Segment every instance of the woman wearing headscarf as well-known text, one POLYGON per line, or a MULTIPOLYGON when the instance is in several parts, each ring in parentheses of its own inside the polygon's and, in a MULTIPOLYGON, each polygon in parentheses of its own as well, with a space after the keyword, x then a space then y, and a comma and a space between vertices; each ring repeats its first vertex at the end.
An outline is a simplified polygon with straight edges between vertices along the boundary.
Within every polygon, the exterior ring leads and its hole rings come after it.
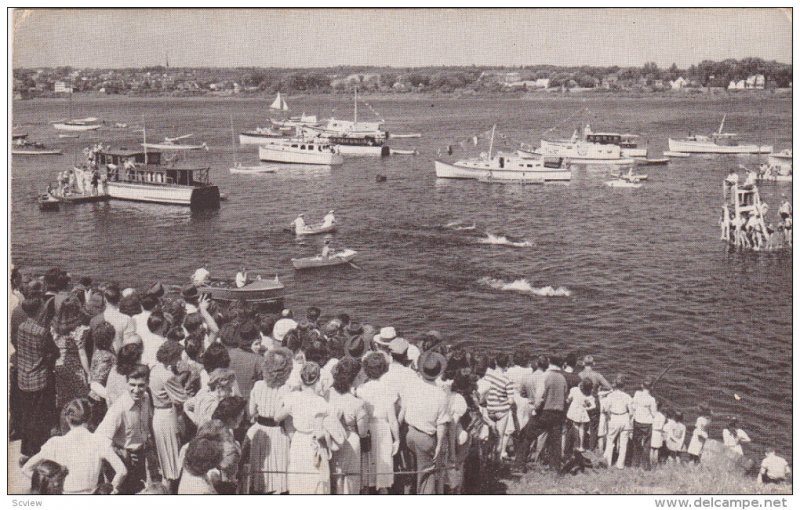
POLYGON ((315 391, 320 378, 320 367, 317 363, 307 362, 301 370, 301 380, 302 386, 300 391, 291 393, 285 398, 283 407, 274 418, 280 422, 291 416, 295 430, 290 443, 287 484, 290 494, 330 494, 329 448, 344 441, 344 432, 338 422, 331 420, 328 403, 315 391))
POLYGON ((355 396, 352 392, 354 380, 361 370, 361 364, 358 360, 351 357, 347 357, 340 360, 332 369, 333 379, 333 385, 329 395, 329 400, 332 416, 340 421, 347 434, 345 440, 332 455, 332 485, 335 489, 336 494, 359 494, 362 488, 361 472, 361 439, 366 438, 369 432, 369 419, 364 401, 355 396))
POLYGON ((275 418, 290 390, 286 383, 293 369, 292 353, 288 348, 279 347, 266 353, 263 374, 263 380, 256 382, 250 394, 248 415, 252 417, 254 423, 247 432, 245 439, 245 449, 249 448, 250 482, 250 492, 255 494, 284 493, 288 491, 286 470, 288 465, 290 441, 285 425, 275 418))
POLYGON ((60 351, 60 358, 56 360, 55 373, 57 409, 61 410, 64 406, 75 398, 87 396, 89 392, 88 381, 87 377, 90 372, 90 365, 86 347, 86 341, 89 330, 88 320, 77 297, 72 294, 65 298, 57 312, 51 326, 53 339, 60 351))
POLYGON ((151 393, 154 409, 152 425, 155 444, 163 477, 168 480, 170 493, 175 493, 180 475, 179 453, 180 449, 180 431, 176 406, 182 404, 180 397, 174 400, 175 396, 170 392, 168 383, 176 374, 176 366, 181 358, 183 348, 179 343, 172 341, 165 341, 159 348, 156 354, 157 364, 152 367, 150 374, 149 386, 151 393))

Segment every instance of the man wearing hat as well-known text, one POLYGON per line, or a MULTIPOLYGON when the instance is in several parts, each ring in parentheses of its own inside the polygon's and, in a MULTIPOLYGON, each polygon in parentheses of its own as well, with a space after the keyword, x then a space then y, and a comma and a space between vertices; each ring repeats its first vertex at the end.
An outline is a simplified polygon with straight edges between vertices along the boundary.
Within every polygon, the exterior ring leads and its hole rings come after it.
POLYGON ((391 363, 392 360, 389 354, 389 343, 398 336, 394 327, 384 327, 380 329, 379 333, 373 336, 373 349, 385 355, 387 359, 387 363, 391 363))
POLYGON ((593 450, 598 446, 598 432, 601 413, 598 396, 599 391, 611 391, 611 385, 602 374, 594 370, 594 358, 590 355, 586 355, 583 360, 584 369, 578 374, 583 379, 588 379, 592 382, 593 388, 592 392, 595 399, 595 408, 588 411, 590 420, 587 432, 589 444, 588 449, 593 450))
POLYGON ((403 402, 403 415, 408 427, 406 442, 416 458, 417 482, 417 494, 435 494, 439 474, 434 468, 445 461, 440 456, 449 419, 448 412, 448 397, 444 390, 435 383, 436 379, 445 371, 447 362, 444 356, 433 350, 422 354, 419 360, 419 371, 421 378, 407 391, 415 397, 407 399, 403 402))
POLYGON ((284 309, 281 314, 281 318, 276 321, 272 333, 272 338, 282 345, 285 335, 291 330, 297 328, 298 324, 292 317, 292 312, 288 309, 284 309))

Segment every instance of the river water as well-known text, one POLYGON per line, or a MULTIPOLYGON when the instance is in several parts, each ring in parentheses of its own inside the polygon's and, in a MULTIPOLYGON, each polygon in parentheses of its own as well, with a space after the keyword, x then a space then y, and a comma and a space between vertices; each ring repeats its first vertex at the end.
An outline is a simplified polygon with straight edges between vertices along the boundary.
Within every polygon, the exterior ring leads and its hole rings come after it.
MULTIPOLYGON (((730 250, 719 239, 718 220, 723 179, 731 165, 759 165, 757 156, 699 156, 672 160, 667 167, 644 167, 650 179, 641 189, 615 189, 605 186, 608 168, 576 167, 570 185, 522 186, 436 180, 432 167, 437 150, 452 144, 455 158, 487 150, 487 140, 465 152, 457 143, 489 129, 495 122, 507 139, 538 143, 542 133, 567 138, 580 124, 591 120, 593 129, 641 134, 655 157, 667 148, 667 137, 712 132, 727 112, 726 131, 738 132, 745 142, 775 145, 776 151, 791 147, 791 99, 774 97, 668 98, 577 98, 548 96, 540 99, 366 99, 394 133, 420 132, 423 138, 391 141, 395 148, 416 148, 420 155, 351 159, 332 169, 281 169, 275 174, 248 176, 228 174, 232 159, 230 114, 238 130, 264 124, 268 100, 228 98, 154 99, 111 98, 75 99, 72 114, 147 127, 148 140, 191 133, 211 149, 201 155, 212 167, 212 178, 229 197, 219 211, 198 213, 175 207, 116 202, 68 207, 57 213, 38 212, 34 199, 59 172, 81 158, 81 151, 91 140, 131 147, 140 141, 132 129, 106 128, 77 140, 59 139, 46 122, 67 116, 64 100, 15 101, 13 123, 32 138, 63 148, 65 156, 14 159, 12 174, 11 260, 17 267, 39 271, 57 263, 74 273, 141 287, 158 280, 181 284, 201 265, 220 277, 232 277, 241 264, 270 276, 279 274, 287 289, 287 305, 301 311, 314 304, 327 315, 347 311, 356 321, 395 326, 405 336, 437 328, 449 341, 488 351, 508 351, 525 344, 537 352, 574 352, 594 355, 597 368, 607 376, 623 371, 637 381, 673 364, 655 392, 683 409, 692 425, 698 402, 708 402, 717 414, 736 415, 755 443, 750 451, 759 456, 764 445, 773 445, 792 459, 792 253, 744 253, 730 250), (359 251, 357 266, 294 274, 289 259, 318 253, 322 237, 300 241, 281 231, 300 211, 311 222, 333 208, 341 225, 333 243, 359 251), (519 246, 495 244, 503 234, 519 246), (376 174, 387 175, 387 182, 376 183, 376 174)), ((289 97, 293 113, 352 115, 352 104, 344 97, 289 97)), ((762 198, 770 204, 770 221, 776 224, 781 192, 791 198, 791 184, 762 185, 762 198)), ((255 145, 238 148, 239 159, 255 165, 255 145)), ((372 120, 378 117, 361 104, 360 119, 372 120)), ((720 440, 722 417, 712 426, 712 436, 720 440)))

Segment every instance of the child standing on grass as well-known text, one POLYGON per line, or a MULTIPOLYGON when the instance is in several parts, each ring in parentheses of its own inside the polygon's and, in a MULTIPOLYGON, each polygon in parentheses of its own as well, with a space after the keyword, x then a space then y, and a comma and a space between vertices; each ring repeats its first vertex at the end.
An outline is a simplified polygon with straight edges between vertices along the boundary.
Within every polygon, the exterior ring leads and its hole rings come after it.
POLYGON ((657 464, 659 460, 659 453, 664 445, 665 441, 665 436, 664 432, 666 419, 665 414, 658 410, 656 410, 652 426, 652 431, 650 447, 650 461, 651 465, 657 464))
POLYGON ((707 431, 710 424, 710 419, 702 415, 697 418, 695 426, 687 451, 690 460, 698 465, 706 440, 708 439, 708 435, 707 431))
POLYGON ((683 422, 683 413, 679 411, 670 411, 667 416, 668 420, 664 427, 664 434, 668 451, 668 455, 670 459, 674 459, 678 463, 680 463, 680 453, 683 448, 686 432, 686 428, 683 422))

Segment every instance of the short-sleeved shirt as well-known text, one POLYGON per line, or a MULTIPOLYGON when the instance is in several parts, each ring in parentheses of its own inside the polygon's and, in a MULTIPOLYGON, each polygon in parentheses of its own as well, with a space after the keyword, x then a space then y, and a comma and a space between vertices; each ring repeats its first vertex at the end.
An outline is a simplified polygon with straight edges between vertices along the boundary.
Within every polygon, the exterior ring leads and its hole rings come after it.
POLYGON ((409 425, 426 434, 431 435, 435 434, 439 425, 443 425, 451 421, 448 394, 433 382, 419 378, 409 392, 415 398, 410 398, 404 403, 405 413, 405 421, 409 425))
POLYGON ((83 427, 79 427, 69 431, 65 435, 52 437, 42 446, 40 454, 42 458, 53 461, 67 468, 68 474, 64 481, 64 493, 91 493, 97 486, 103 459, 115 454, 108 443, 103 441, 83 427))
POLYGON ((394 406, 397 401, 397 394, 391 391, 382 378, 378 379, 371 379, 365 382, 356 389, 356 396, 364 401, 370 420, 378 420, 389 421, 389 415, 395 413, 395 408, 394 406))
POLYGON ((487 410, 490 414, 499 415, 507 413, 510 409, 512 400, 515 393, 514 385, 504 372, 497 370, 495 371, 487 372, 484 378, 489 384, 489 388, 486 396, 487 410))
POLYGON ((627 394, 620 390, 614 390, 603 399, 602 407, 604 412, 613 416, 629 415, 632 398, 627 394))
POLYGON ((634 394, 631 405, 634 421, 643 424, 652 424, 657 411, 656 402, 649 392, 641 391, 636 391, 634 394))
POLYGON ((776 455, 769 455, 761 462, 761 469, 769 478, 778 480, 785 479, 789 471, 789 466, 786 460, 776 455))
POLYGON ((130 450, 136 450, 144 446, 149 437, 152 424, 152 406, 149 396, 145 393, 139 402, 135 402, 127 391, 110 406, 103 420, 97 428, 96 433, 99 437, 106 439, 116 446, 130 450))

